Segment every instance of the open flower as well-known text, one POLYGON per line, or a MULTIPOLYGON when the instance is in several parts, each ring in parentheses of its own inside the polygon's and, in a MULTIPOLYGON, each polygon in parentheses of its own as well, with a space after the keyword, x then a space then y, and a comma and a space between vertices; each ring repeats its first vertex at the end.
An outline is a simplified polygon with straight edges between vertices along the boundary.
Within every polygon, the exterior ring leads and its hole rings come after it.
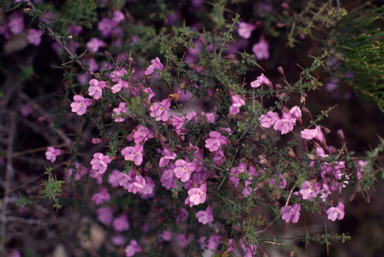
POLYGON ((55 162, 57 156, 59 156, 61 152, 60 150, 56 149, 55 148, 50 146, 49 148, 48 146, 46 153, 45 151, 46 159, 51 161, 51 163, 55 162))
POLYGON ((154 103, 150 108, 151 113, 150 114, 152 117, 156 119, 156 121, 161 121, 165 122, 168 120, 169 116, 170 104, 169 100, 165 99, 162 102, 158 103, 154 103))
POLYGON ((195 171, 196 168, 195 163, 191 162, 187 162, 183 160, 178 160, 175 162, 176 168, 175 166, 174 172, 177 178, 180 178, 182 182, 185 182, 189 180, 192 172, 195 171))
POLYGON ((299 219, 300 213, 300 205, 298 204, 296 204, 291 207, 292 206, 283 206, 281 209, 282 214, 283 212, 282 219, 288 222, 292 221, 292 223, 297 223, 299 219))
POLYGON ((75 95, 73 99, 75 100, 73 101, 75 102, 71 103, 72 112, 76 112, 78 115, 82 115, 85 114, 86 110, 86 108, 92 104, 92 103, 91 99, 87 98, 82 97, 84 96, 79 95, 75 95))
POLYGON ((251 82, 250 86, 254 88, 262 86, 260 85, 262 84, 267 84, 267 86, 270 82, 268 78, 264 76, 263 72, 260 76, 258 76, 256 80, 252 82, 251 82))
POLYGON ((210 138, 205 140, 205 147, 209 149, 212 152, 219 150, 221 147, 223 145, 227 143, 227 141, 226 137, 222 136, 219 132, 215 131, 211 131, 209 134, 210 138))
POLYGON ((333 221, 337 220, 335 219, 341 220, 343 219, 345 214, 344 209, 344 204, 341 202, 340 201, 336 207, 332 207, 328 209, 326 213, 328 214, 328 219, 333 221))
POLYGON ((134 161, 135 165, 140 166, 143 160, 143 156, 142 154, 143 150, 143 146, 139 145, 141 144, 137 144, 133 147, 129 146, 124 148, 121 152, 125 159, 126 160, 130 161, 134 161))
POLYGON ((212 222, 214 219, 213 215, 212 214, 212 209, 213 208, 209 207, 204 211, 200 211, 196 213, 196 217, 200 223, 205 224, 212 222))
POLYGON ((101 97, 102 93, 102 89, 106 87, 106 83, 103 81, 99 81, 95 79, 93 79, 89 81, 90 87, 88 89, 88 93, 89 95, 95 97, 93 98, 97 100, 101 97))
POLYGON ((96 170, 101 174, 105 173, 105 172, 107 168, 107 164, 109 164, 112 160, 108 155, 104 155, 101 153, 95 153, 93 156, 93 158, 90 163, 91 163, 93 171, 94 170, 96 170))
POLYGON ((203 184, 199 186, 201 187, 196 188, 192 188, 188 190, 188 196, 185 201, 185 204, 189 204, 190 207, 200 204, 205 202, 206 198, 206 194, 207 188, 205 184, 203 184))
POLYGON ((324 136, 322 132, 321 131, 321 127, 317 125, 315 129, 306 129, 302 131, 301 132, 301 137, 304 139, 310 140, 314 138, 320 141, 322 141, 324 138, 324 136))

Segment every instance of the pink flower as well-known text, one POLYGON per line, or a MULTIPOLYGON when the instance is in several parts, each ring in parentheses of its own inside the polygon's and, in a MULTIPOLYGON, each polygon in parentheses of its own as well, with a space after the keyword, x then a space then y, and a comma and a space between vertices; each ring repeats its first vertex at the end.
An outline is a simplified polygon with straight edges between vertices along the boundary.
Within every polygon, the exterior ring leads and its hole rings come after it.
POLYGON ((112 237, 111 240, 112 244, 114 244, 116 246, 121 246, 125 244, 125 237, 122 235, 116 235, 112 237))
POLYGON ((229 113, 234 115, 240 112, 240 107, 243 105, 245 105, 245 101, 238 95, 235 95, 231 97, 233 99, 231 99, 232 101, 232 105, 230 107, 230 111, 229 113))
MULTIPOLYGON (((214 123, 215 118, 216 114, 214 113, 206 113, 205 116, 207 120, 211 123, 214 123)), ((203 112, 202 113, 203 115, 203 112)))
POLYGON ((177 160, 175 163, 176 167, 174 170, 174 172, 177 178, 180 178, 182 182, 185 182, 189 180, 192 172, 195 171, 196 167, 194 163, 192 162, 187 162, 183 160, 177 160))
POLYGON ((90 52, 92 53, 96 53, 98 50, 100 46, 101 48, 104 44, 105 43, 101 40, 97 38, 93 37, 86 45, 90 52))
POLYGON ((78 115, 82 115, 86 112, 86 108, 92 104, 92 103, 91 99, 87 98, 85 98, 79 95, 75 95, 73 99, 74 99, 75 102, 71 103, 72 112, 76 112, 78 115))
POLYGON ((152 179, 152 178, 147 176, 146 178, 145 176, 145 185, 141 192, 144 195, 151 195, 153 192, 154 186, 155 188, 155 184, 152 179))
POLYGON ((146 180, 140 175, 136 175, 134 179, 131 184, 130 184, 128 188, 128 192, 132 192, 132 193, 136 194, 137 192, 142 193, 146 186, 146 180))
POLYGON ((89 175, 92 178, 96 179, 97 184, 101 185, 103 181, 102 179, 103 179, 104 172, 103 174, 100 174, 98 171, 94 170, 91 169, 89 175))
POLYGON ((306 129, 302 131, 301 132, 301 136, 303 139, 312 140, 314 138, 320 141, 322 141, 324 138, 324 136, 322 132, 321 131, 321 127, 317 125, 315 129, 306 129))
POLYGON ((102 223, 107 225, 111 224, 113 217, 113 208, 111 207, 101 207, 97 209, 97 219, 102 223))
POLYGON ((138 245, 136 240, 132 239, 130 242, 130 244, 126 246, 125 250, 126 256, 126 257, 130 257, 134 255, 137 252, 141 252, 142 248, 138 245))
POLYGON ((187 237, 187 234, 179 234, 176 236, 178 245, 182 248, 184 248, 192 242, 193 238, 193 237, 190 233, 187 237))
POLYGON ((152 98, 154 98, 152 97, 156 95, 155 94, 152 90, 151 88, 146 88, 142 91, 144 92, 148 94, 149 94, 148 98, 148 102, 149 104, 152 98))
POLYGON ((169 241, 167 242, 171 241, 172 237, 172 232, 168 229, 166 230, 164 230, 159 236, 159 240, 160 242, 167 241, 169 241))
MULTIPOLYGON (((240 163, 237 168, 231 168, 231 174, 238 175, 242 173, 247 171, 247 167, 245 163, 240 163)), ((235 185, 233 186, 238 187, 240 180, 239 178, 232 176, 229 177, 230 181, 235 185)))
POLYGON ((238 32, 239 36, 244 38, 246 39, 250 38, 252 31, 256 28, 255 25, 249 23, 241 22, 240 21, 238 32))
POLYGON ((109 201, 110 199, 110 195, 107 190, 107 189, 103 188, 105 189, 103 189, 98 193, 97 193, 92 196, 92 200, 98 205, 102 204, 105 201, 109 201))
POLYGON ((142 154, 143 150, 143 146, 139 145, 141 144, 137 144, 133 147, 129 146, 130 147, 125 147, 121 152, 125 159, 126 160, 130 161, 134 161, 135 165, 140 166, 143 160, 143 156, 142 154))
POLYGON ((196 122, 198 121, 197 113, 194 111, 189 112, 186 116, 187 120, 192 120, 196 122))
POLYGON ((111 89, 112 89, 112 93, 114 93, 114 94, 120 91, 121 91, 122 88, 129 88, 129 84, 128 82, 123 80, 124 79, 119 79, 117 84, 114 85, 111 89))
POLYGON ((301 194, 303 199, 305 200, 307 199, 310 201, 319 194, 321 188, 321 184, 320 183, 316 183, 312 185, 310 181, 305 181, 302 185, 302 189, 300 190, 300 194, 301 194))
POLYGON ((168 120, 169 116, 169 112, 171 103, 166 99, 165 98, 162 102, 158 103, 154 103, 150 108, 151 114, 150 112, 151 117, 155 118, 157 122, 158 121, 162 121, 165 122, 168 120))
POLYGON ((149 139, 153 138, 153 132, 149 129, 141 125, 139 125, 134 131, 133 138, 135 142, 135 144, 138 144, 143 141, 145 142, 149 139))
POLYGON ((206 194, 207 188, 205 184, 203 184, 199 186, 201 187, 196 188, 192 188, 188 190, 188 196, 185 201, 185 204, 189 204, 190 207, 200 204, 205 202, 206 198, 206 194))
POLYGON ((164 171, 160 180, 163 186, 168 189, 175 188, 177 188, 177 180, 175 175, 173 171, 175 166, 174 165, 172 162, 169 169, 165 170, 164 171))
POLYGON ((281 135, 286 134, 291 131, 292 131, 294 126, 296 122, 296 119, 292 117, 290 113, 284 112, 281 120, 276 121, 273 128, 276 130, 277 130, 281 131, 281 135))
POLYGON ((126 231, 130 228, 130 225, 126 214, 123 213, 118 217, 113 220, 113 224, 112 224, 115 231, 121 232, 126 231))
POLYGON ((267 86, 270 82, 269 79, 265 77, 263 73, 261 73, 261 75, 257 77, 258 78, 254 81, 250 83, 251 87, 256 88, 261 86, 261 84, 267 84, 267 86))
POLYGON ((180 135, 181 129, 184 125, 185 121, 185 118, 180 116, 174 115, 172 117, 172 125, 178 135, 179 133, 180 135))
POLYGON ((294 108, 293 106, 289 112, 290 113, 292 117, 297 119, 302 116, 302 114, 300 108, 298 106, 294 106, 294 108))
POLYGON ((273 112, 268 110, 267 115, 262 114, 259 119, 260 122, 262 127, 267 128, 269 128, 273 126, 276 122, 280 120, 278 113, 273 112))
POLYGON ((196 217, 200 223, 205 224, 213 222, 214 218, 212 214, 212 209, 213 208, 209 207, 204 211, 200 211, 196 213, 196 217))
POLYGON ((69 26, 68 27, 68 33, 74 35, 80 35, 83 31, 83 30, 82 26, 78 25, 71 25, 69 26))
POLYGON ((227 143, 227 139, 218 132, 214 131, 211 131, 209 134, 210 138, 205 140, 205 147, 209 149, 212 152, 219 150, 221 147, 223 145, 227 143))
POLYGON ((358 164, 357 165, 357 178, 360 179, 362 178, 362 173, 363 173, 365 168, 368 168, 368 163, 367 161, 359 160, 358 164))
POLYGON ((68 169, 68 177, 71 177, 74 173, 75 180, 80 180, 80 179, 82 175, 86 175, 88 173, 88 169, 85 167, 80 165, 80 163, 76 162, 75 161, 75 166, 74 170, 73 168, 68 169))
POLYGON ((163 157, 161 157, 159 163, 159 167, 163 167, 167 165, 169 162, 169 160, 174 160, 176 158, 176 154, 171 152, 170 151, 169 149, 165 149, 161 152, 163 153, 163 157))
POLYGON ((124 20, 125 19, 124 15, 122 11, 116 10, 115 12, 114 10, 113 17, 112 19, 116 22, 119 23, 119 22, 124 20))
POLYGON ((336 207, 332 207, 328 209, 326 213, 328 214, 328 219, 334 221, 337 219, 340 220, 342 220, 345 214, 344 209, 344 204, 341 202, 340 201, 336 207))
POLYGON ((51 161, 51 163, 55 162, 57 155, 58 157, 61 153, 61 151, 50 146, 49 148, 48 146, 46 153, 45 151, 46 159, 51 161))
POLYGON ((31 28, 32 29, 28 29, 28 32, 27 39, 29 43, 34 45, 37 46, 41 43, 41 37, 43 33, 43 31, 42 30, 38 30, 31 28))
POLYGON ((98 24, 98 30, 102 32, 101 33, 102 37, 103 37, 107 38, 111 36, 111 33, 113 29, 117 24, 114 20, 107 18, 102 18, 102 19, 98 24))
POLYGON ((300 205, 298 204, 296 204, 291 207, 292 206, 283 206, 281 209, 282 214, 283 212, 282 219, 288 222, 292 221, 292 223, 297 223, 299 219, 300 213, 300 205))
POLYGON ((109 173, 108 180, 108 181, 113 188, 115 188, 119 186, 119 182, 120 180, 119 175, 121 172, 119 170, 115 169, 115 171, 114 169, 110 175, 109 173))
POLYGON ((198 241, 199 241, 201 249, 205 249, 206 248, 211 249, 215 251, 220 243, 221 243, 220 238, 222 236, 218 235, 211 235, 208 240, 208 243, 204 243, 206 242, 206 237, 204 236, 200 237, 198 241))
POLYGON ((127 191, 130 185, 132 181, 133 183, 135 176, 135 174, 131 169, 128 173, 128 174, 121 172, 118 175, 117 173, 117 178, 119 181, 119 185, 124 187, 127 191))
POLYGON ((99 81, 95 79, 91 79, 89 82, 90 86, 88 89, 88 93, 89 95, 95 97, 93 98, 97 100, 101 97, 102 93, 102 89, 106 87, 106 83, 103 81, 99 81))
POLYGON ((116 122, 122 122, 126 119, 122 117, 125 116, 127 114, 128 110, 126 107, 126 103, 125 102, 121 102, 118 108, 114 108, 113 111, 113 115, 115 123, 116 122))
POLYGON ((156 59, 151 60, 151 64, 146 70, 144 74, 147 75, 149 75, 153 73, 155 69, 156 70, 161 70, 163 69, 163 65, 161 63, 159 58, 157 56, 156 59))
POLYGON ((186 221, 188 219, 189 215, 188 211, 185 209, 181 207, 180 207, 179 211, 180 209, 180 211, 177 217, 176 218, 176 224, 181 223, 179 222, 186 221))
POLYGON ((22 116, 27 117, 31 114, 33 110, 31 106, 28 104, 23 104, 22 106, 21 104, 19 111, 22 116))
POLYGON ((259 42, 259 43, 253 45, 252 50, 253 53, 255 54, 256 58, 260 60, 267 59, 269 58, 269 46, 267 42, 263 39, 262 38, 259 42))
POLYGON ((10 19, 8 23, 9 30, 14 34, 21 34, 19 33, 23 32, 24 28, 23 18, 17 13, 15 13, 10 19))
POLYGON ((107 168, 107 164, 109 164, 112 160, 108 155, 104 155, 101 153, 95 153, 93 156, 93 158, 90 163, 92 165, 92 169, 96 170, 101 174, 105 173, 105 172, 107 168))

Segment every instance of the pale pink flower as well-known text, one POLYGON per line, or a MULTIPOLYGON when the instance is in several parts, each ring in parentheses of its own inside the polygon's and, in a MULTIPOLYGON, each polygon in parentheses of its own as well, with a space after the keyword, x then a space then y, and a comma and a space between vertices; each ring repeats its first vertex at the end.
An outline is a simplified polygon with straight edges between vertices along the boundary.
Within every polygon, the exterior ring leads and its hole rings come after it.
POLYGON ((189 214, 187 210, 184 208, 180 207, 179 211, 180 209, 180 211, 177 217, 176 218, 176 224, 181 223, 179 222, 185 221, 189 218, 189 214))
POLYGON ((244 22, 240 22, 239 26, 238 31, 239 36, 244 38, 246 39, 250 38, 252 31, 257 27, 253 24, 252 24, 244 22))
POLYGON ((222 236, 218 235, 211 235, 208 240, 208 243, 204 243, 206 242, 206 237, 204 236, 200 237, 198 241, 199 241, 201 249, 205 249, 206 248, 216 251, 217 248, 220 243, 221 243, 220 238, 222 236))
POLYGON ((49 148, 48 146, 46 153, 45 151, 46 159, 50 161, 51 161, 51 163, 55 162, 57 155, 58 157, 61 153, 61 151, 50 146, 49 148))
POLYGON ((367 161, 359 160, 358 164, 357 165, 357 178, 360 179, 362 178, 362 173, 364 172, 364 168, 366 168, 366 165, 368 168, 367 164, 368 166, 368 162, 367 161))
POLYGON ((150 102, 153 97, 154 95, 155 97, 155 94, 152 90, 151 88, 146 88, 142 91, 144 92, 148 94, 149 94, 148 98, 147 102, 148 101, 149 104, 150 102))
POLYGON ((31 28, 32 29, 28 29, 28 32, 27 39, 29 43, 34 45, 36 46, 40 45, 41 41, 41 37, 43 33, 43 31, 42 30, 38 30, 31 28))
POLYGON ((113 113, 114 121, 117 122, 123 122, 125 120, 124 116, 127 114, 128 110, 126 107, 126 103, 125 102, 121 102, 119 105, 119 107, 113 109, 113 113))
POLYGON ((159 240, 160 242, 167 241, 171 241, 172 237, 172 232, 168 229, 164 230, 159 236, 159 240))
MULTIPOLYGON (((215 123, 214 122, 216 115, 215 113, 206 113, 205 116, 207 120, 211 123, 215 123)), ((203 112, 202 113, 203 115, 203 112)))
POLYGON ((193 120, 195 122, 199 121, 198 120, 197 113, 194 111, 189 112, 186 116, 187 120, 193 120))
POLYGON ((297 202, 297 204, 295 204, 291 207, 292 206, 283 206, 281 209, 282 214, 283 212, 282 219, 288 222, 292 221, 292 223, 297 223, 299 219, 300 213, 300 206, 297 202))
POLYGON ((146 180, 140 175, 136 175, 134 179, 131 184, 130 184, 128 188, 128 192, 132 192, 132 193, 136 194, 137 192, 142 193, 142 192, 146 186, 146 180))
POLYGON ((98 193, 97 193, 92 196, 92 200, 98 205, 102 204, 105 201, 109 201, 110 199, 110 195, 107 190, 107 189, 103 188, 105 189, 103 189, 98 193))
POLYGON ((219 150, 221 147, 223 145, 227 143, 227 141, 226 137, 222 136, 219 132, 215 131, 211 131, 209 134, 210 138, 205 140, 205 147, 209 149, 212 152, 219 150))
POLYGON ((139 145, 141 144, 137 144, 133 147, 129 146, 124 148, 121 152, 125 159, 126 160, 130 161, 134 161, 135 165, 140 166, 143 160, 143 156, 142 154, 143 150, 143 146, 139 145))
POLYGON ((146 70, 144 74, 146 75, 150 75, 151 74, 156 70, 161 70, 163 69, 163 65, 162 65, 160 60, 157 56, 155 59, 151 60, 151 64, 146 70))
POLYGON ((276 122, 280 120, 278 113, 272 112, 273 111, 268 111, 266 115, 262 114, 259 119, 261 126, 265 128, 269 128, 273 126, 276 122))
POLYGON ((165 122, 168 120, 169 116, 169 112, 171 103, 166 99, 165 98, 162 102, 158 103, 154 103, 150 108, 151 114, 150 112, 151 117, 155 118, 157 122, 158 121, 162 121, 165 122))
MULTIPOLYGON (((237 176, 242 173, 247 171, 247 165, 245 163, 241 163, 235 168, 231 168, 231 174, 237 175, 237 176)), ((233 183, 235 187, 238 187, 240 180, 239 178, 232 176, 230 176, 229 179, 233 183)))
POLYGON ((33 110, 31 106, 28 104, 23 104, 22 106, 21 104, 19 111, 22 116, 27 117, 31 114, 33 110))
POLYGON ((196 213, 196 217, 200 223, 205 224, 213 222, 214 218, 212 214, 212 209, 213 208, 209 207, 204 211, 200 211, 196 213))
POLYGON ((122 79, 119 79, 117 84, 114 85, 111 89, 112 89, 112 93, 114 93, 114 94, 120 91, 121 91, 122 88, 129 88, 129 82, 126 81, 122 79))
POLYGON ((297 106, 293 106, 295 107, 292 107, 290 111, 289 111, 292 117, 297 119, 302 116, 302 113, 299 107, 297 106))
POLYGON ((183 160, 178 160, 175 162, 176 168, 175 166, 174 172, 177 178, 180 178, 182 182, 185 182, 189 180, 192 172, 195 171, 196 167, 194 163, 192 162, 187 162, 183 160))
POLYGON ((111 240, 112 244, 116 246, 121 246, 125 244, 125 237, 122 235, 116 235, 112 237, 111 240))
POLYGON ((169 162, 169 160, 174 160, 176 157, 177 156, 176 153, 170 152, 170 150, 169 149, 165 149, 161 152, 163 153, 163 157, 161 157, 159 163, 159 167, 163 167, 167 165, 169 162))
POLYGON ((125 251, 126 257, 128 257, 135 256, 133 255, 137 252, 141 252, 142 249, 141 248, 138 244, 136 240, 132 239, 130 242, 130 244, 126 246, 125 251))
POLYGON ((172 116, 172 125, 178 135, 179 133, 180 135, 181 129, 184 125, 185 121, 185 118, 181 116, 173 115, 172 116))
POLYGON ((124 15, 122 11, 117 10, 113 12, 113 16, 112 18, 115 22, 119 23, 119 22, 124 20, 125 19, 124 15))
POLYGON ((95 170, 96 170, 101 174, 105 173, 107 166, 112 160, 108 155, 104 155, 101 153, 95 153, 93 156, 93 158, 90 163, 92 165, 92 169, 95 170))
POLYGON ((341 202, 340 201, 336 207, 330 207, 327 211, 329 221, 330 220, 335 221, 336 219, 341 220, 343 219, 345 214, 344 209, 344 204, 341 202))
POLYGON ((113 220, 113 224, 112 224, 115 231, 121 232, 126 231, 130 228, 130 226, 127 215, 123 213, 118 217, 113 220))
POLYGON ((20 34, 24 29, 24 22, 22 17, 17 13, 14 14, 14 15, 10 17, 8 24, 9 30, 14 34, 20 34))
POLYGON ((149 129, 141 125, 139 125, 134 131, 133 138, 135 142, 135 144, 138 144, 143 141, 145 142, 149 139, 153 138, 153 132, 149 129))
POLYGON ((196 188, 192 188, 188 190, 188 196, 185 201, 185 204, 189 204, 190 207, 200 204, 205 202, 206 198, 206 194, 207 188, 205 184, 203 184, 199 186, 201 187, 196 188))
POLYGON ((82 97, 84 96, 79 95, 75 95, 73 99, 74 99, 74 102, 71 103, 72 112, 76 112, 78 115, 82 115, 85 114, 87 107, 91 105, 92 103, 91 99, 87 98, 82 97))
POLYGON ((146 178, 145 176, 145 185, 143 189, 141 191, 142 194, 145 195, 149 195, 153 193, 153 190, 155 186, 155 184, 152 179, 152 178, 147 176, 146 178))
POLYGON ((277 130, 281 131, 281 135, 286 134, 291 131, 292 131, 294 126, 296 122, 296 119, 292 117, 290 113, 284 112, 281 120, 276 121, 273 128, 276 130, 277 130))
POLYGON ((120 180, 119 175, 121 172, 119 170, 115 169, 115 171, 114 169, 110 175, 109 173, 108 180, 108 181, 113 188, 115 188, 119 186, 119 182, 120 180))
POLYGON ((175 166, 173 163, 171 163, 169 169, 165 170, 164 171, 160 180, 160 181, 165 188, 169 189, 173 188, 177 188, 177 181, 178 181, 173 171, 175 166))
POLYGON ((324 136, 322 132, 321 131, 321 127, 317 125, 315 129, 306 129, 302 131, 301 132, 301 136, 303 139, 312 140, 314 138, 320 141, 322 141, 324 138, 324 136))
POLYGON ((68 177, 71 177, 74 173, 75 180, 80 180, 80 179, 82 175, 86 175, 88 173, 88 169, 85 167, 80 165, 80 163, 76 162, 74 163, 75 167, 74 169, 72 168, 68 169, 68 177))
POLYGON ((240 107, 243 105, 245 105, 245 101, 238 95, 231 96, 232 104, 230 107, 230 111, 229 113, 234 115, 240 112, 240 107))
POLYGON ((96 53, 98 50, 100 46, 101 48, 104 44, 105 43, 101 40, 95 37, 94 37, 89 41, 88 41, 86 45, 90 52, 92 53, 96 53))
POLYGON ((88 93, 89 95, 95 97, 93 98, 97 100, 101 97, 102 93, 102 89, 106 87, 106 82, 104 81, 99 81, 95 79, 91 79, 89 82, 90 86, 88 89, 88 93))
POLYGON ((269 58, 269 46, 267 42, 263 39, 262 38, 259 42, 259 43, 253 45, 252 50, 253 53, 255 54, 256 58, 260 60, 267 59, 269 58))
POLYGON ((98 30, 101 31, 101 35, 106 38, 110 37, 113 29, 117 24, 117 22, 112 19, 106 18, 102 18, 100 22, 99 20, 98 26, 98 30))
POLYGON ((111 224, 111 223, 113 219, 113 208, 111 207, 101 207, 97 209, 97 219, 102 223, 107 225, 111 224))
POLYGON ((256 88, 261 86, 261 84, 267 84, 267 86, 270 82, 268 78, 262 73, 261 74, 261 75, 257 77, 258 78, 254 81, 250 83, 251 87, 256 88))
POLYGON ((120 173, 116 175, 118 180, 119 180, 119 185, 124 187, 127 191, 130 185, 134 180, 135 176, 135 174, 131 169, 128 173, 128 174, 121 172, 120 173))
POLYGON ((311 184, 311 182, 310 181, 306 181, 302 184, 302 188, 300 191, 301 196, 302 194, 302 199, 306 200, 307 199, 310 201, 319 194, 321 188, 321 184, 319 183, 311 184))
POLYGON ((103 177, 104 173, 102 174, 101 175, 98 171, 94 170, 91 169, 89 173, 89 176, 92 178, 96 179, 97 184, 100 185, 101 185, 103 181, 103 177))

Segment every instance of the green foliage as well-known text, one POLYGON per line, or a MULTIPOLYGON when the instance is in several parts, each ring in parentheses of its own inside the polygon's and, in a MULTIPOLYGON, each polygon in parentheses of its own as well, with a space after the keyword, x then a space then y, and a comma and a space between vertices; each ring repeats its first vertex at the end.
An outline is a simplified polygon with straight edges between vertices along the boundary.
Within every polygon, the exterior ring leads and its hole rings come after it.
POLYGON ((44 189, 39 191, 40 197, 51 201, 52 199, 53 203, 52 207, 56 208, 57 209, 61 209, 62 205, 59 204, 59 200, 57 197, 62 191, 61 186, 66 182, 59 180, 58 181, 56 177, 52 172, 52 167, 47 167, 46 170, 45 174, 47 174, 49 178, 45 181, 43 181, 44 189))

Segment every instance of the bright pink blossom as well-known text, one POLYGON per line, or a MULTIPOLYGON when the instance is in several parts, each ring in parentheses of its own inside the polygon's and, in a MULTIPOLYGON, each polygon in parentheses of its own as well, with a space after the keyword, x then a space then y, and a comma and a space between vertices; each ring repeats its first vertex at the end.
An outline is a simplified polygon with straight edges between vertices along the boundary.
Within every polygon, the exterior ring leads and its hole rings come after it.
POLYGON ((87 107, 91 105, 92 103, 91 99, 87 98, 82 97, 84 96, 79 95, 75 95, 73 99, 74 99, 74 102, 71 103, 72 112, 76 112, 78 115, 82 115, 85 114, 87 107))
POLYGON ((163 167, 169 163, 169 160, 174 160, 176 157, 176 153, 170 152, 170 150, 169 149, 165 149, 161 152, 163 153, 163 157, 161 157, 159 163, 159 167, 163 167))
POLYGON ((238 31, 239 36, 244 38, 246 39, 250 38, 252 31, 257 27, 253 24, 252 24, 244 22, 240 22, 239 26, 238 31))
POLYGON ((261 60, 266 59, 268 59, 270 55, 269 54, 269 46, 267 42, 263 39, 262 38, 259 42, 259 43, 253 45, 252 50, 252 51, 255 55, 257 59, 261 60))
POLYGON ((126 103, 125 102, 121 102, 119 105, 119 107, 113 109, 113 113, 114 121, 117 122, 123 122, 125 120, 124 116, 127 114, 128 110, 126 107, 126 103))
POLYGON ((245 101, 238 95, 231 96, 232 104, 230 107, 230 111, 229 113, 234 115, 240 112, 240 107, 244 105, 245 105, 245 101))
POLYGON ((276 122, 280 120, 278 113, 272 112, 273 111, 268 111, 266 115, 262 114, 259 119, 260 122, 262 127, 267 128, 269 128, 273 126, 276 122))
POLYGON ((127 191, 130 185, 134 180, 135 176, 135 173, 131 170, 127 173, 129 174, 121 172, 120 173, 116 175, 118 180, 119 180, 119 185, 124 187, 127 191))
POLYGON ((46 159, 50 161, 51 161, 51 163, 55 162, 57 155, 58 157, 61 153, 62 152, 58 149, 54 149, 56 148, 50 146, 49 148, 48 146, 46 153, 45 151, 46 159))
POLYGON ((127 215, 123 213, 118 217, 113 220, 113 224, 112 224, 115 231, 121 232, 126 231, 130 228, 130 226, 127 215))
POLYGON ((212 152, 219 150, 221 147, 223 145, 227 143, 227 141, 226 137, 222 136, 219 132, 215 131, 211 131, 209 134, 210 138, 205 140, 205 147, 209 149, 212 152))
POLYGON ((172 237, 172 232, 168 229, 164 230, 159 236, 159 242, 167 241, 167 242, 171 241, 172 237))
POLYGON ((281 135, 286 134, 291 131, 292 131, 294 126, 296 122, 296 119, 292 117, 290 113, 284 112, 281 120, 276 121, 273 128, 276 130, 277 130, 281 131, 281 135))
POLYGON ((300 206, 297 202, 297 204, 295 204, 291 207, 292 206, 283 206, 281 209, 282 214, 283 212, 282 219, 288 222, 292 221, 292 223, 297 223, 299 219, 300 213, 300 206))
POLYGON ((200 223, 205 224, 213 222, 214 218, 212 214, 212 209, 213 208, 209 207, 204 211, 200 211, 196 213, 196 217, 200 223))
POLYGON ((103 188, 105 189, 103 189, 98 193, 97 193, 92 196, 92 200, 98 205, 102 204, 105 201, 109 201, 110 199, 111 198, 109 193, 108 193, 107 189, 103 188))
POLYGON ((190 207, 200 204, 205 202, 206 198, 206 194, 207 188, 205 184, 203 184, 199 186, 201 187, 196 188, 192 188, 188 190, 188 196, 185 201, 185 204, 189 204, 190 207))
POLYGON ((303 139, 312 140, 314 138, 320 141, 322 141, 324 138, 324 136, 322 132, 321 131, 321 127, 317 125, 315 129, 306 129, 302 131, 301 132, 301 136, 303 139))
POLYGON ((321 184, 319 183, 311 184, 311 182, 310 181, 306 181, 302 184, 302 188, 300 191, 301 196, 302 194, 302 199, 306 200, 307 199, 310 201, 319 194, 321 188, 321 184))
POLYGON ((267 84, 267 86, 270 82, 268 78, 263 75, 265 74, 261 73, 261 75, 257 77, 258 78, 254 81, 250 83, 251 87, 256 88, 261 86, 261 84, 267 84))
POLYGON ((139 125, 134 131, 133 138, 135 142, 135 144, 139 144, 139 143, 144 141, 145 142, 149 139, 153 138, 153 132, 149 129, 141 125, 139 125))
POLYGON ((341 202, 340 201, 336 207, 330 207, 327 211, 329 221, 330 220, 335 221, 336 219, 341 220, 343 219, 345 214, 344 209, 344 204, 341 202))
POLYGON ((146 75, 150 75, 151 74, 156 70, 161 70, 163 69, 163 65, 162 65, 160 60, 157 56, 156 59, 151 60, 151 64, 146 70, 144 74, 146 75))
POLYGON ((133 147, 129 146, 124 148, 121 152, 125 159, 126 160, 130 161, 134 161, 135 165, 140 166, 143 160, 143 156, 142 154, 143 150, 143 146, 139 145, 141 144, 137 144, 133 147))
POLYGON ((177 188, 177 181, 178 181, 174 173, 175 164, 171 163, 169 169, 165 170, 164 171, 160 180, 160 181, 165 188, 169 189, 173 188, 177 188))
POLYGON ((92 169, 95 170, 96 170, 101 174, 102 174, 106 171, 107 167, 107 166, 112 160, 108 155, 104 155, 101 153, 95 153, 93 156, 93 158, 90 163, 92 165, 92 169))
POLYGON ((88 89, 88 93, 89 95, 95 97, 93 98, 97 100, 101 97, 102 93, 102 89, 106 87, 106 83, 103 81, 99 81, 95 79, 91 79, 89 82, 90 86, 88 89))
POLYGON ((144 195, 149 195, 153 193, 153 190, 155 186, 155 184, 151 177, 147 176, 146 178, 145 176, 145 185, 141 192, 144 195))
POLYGON ((158 103, 154 103, 150 108, 151 114, 150 112, 151 117, 155 118, 157 122, 158 121, 162 121, 165 122, 168 120, 169 116, 169 112, 171 103, 166 99, 165 98, 162 102, 158 103))
POLYGON ((146 180, 140 175, 136 175, 134 179, 131 184, 130 184, 128 188, 128 192, 132 192, 132 193, 136 194, 137 192, 142 193, 146 186, 146 180))
POLYGON ((175 162, 176 168, 175 166, 174 172, 177 178, 180 178, 182 182, 185 182, 189 180, 192 172, 195 171, 196 167, 194 163, 192 162, 187 162, 183 160, 178 160, 175 162))
POLYGON ((179 133, 180 135, 181 129, 184 125, 185 121, 185 118, 183 116, 173 115, 172 116, 172 125, 178 135, 179 133))

